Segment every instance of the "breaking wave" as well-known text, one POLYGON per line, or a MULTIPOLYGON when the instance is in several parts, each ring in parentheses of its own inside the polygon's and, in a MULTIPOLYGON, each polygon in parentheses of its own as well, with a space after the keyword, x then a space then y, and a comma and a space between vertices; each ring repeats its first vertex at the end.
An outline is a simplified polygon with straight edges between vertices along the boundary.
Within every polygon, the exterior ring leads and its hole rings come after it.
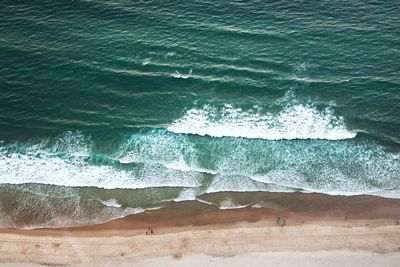
MULTIPOLYGON (((157 158, 148 151, 150 142, 140 143, 138 149, 139 157, 142 161, 149 159, 145 163, 130 169, 124 169, 114 165, 102 165, 90 163, 90 156, 94 154, 90 138, 80 133, 67 132, 57 139, 52 141, 47 140, 36 144, 17 144, 0 148, 0 163, 1 183, 16 184, 33 183, 59 185, 75 187, 96 187, 108 189, 119 188, 132 189, 154 187, 195 187, 200 185, 200 174, 196 172, 189 173, 176 169, 168 168, 156 162, 157 158)), ((168 153, 179 153, 179 149, 174 152, 171 147, 165 147, 160 143, 154 144, 158 152, 154 151, 159 157, 160 162, 168 153), (162 154, 163 150, 168 152, 162 154)), ((173 159, 179 154, 170 154, 168 158, 173 159)), ((128 155, 133 155, 135 149, 127 151, 128 155)), ((163 142, 154 137, 155 142, 163 142)), ((125 145, 133 143, 129 142, 125 145)))
MULTIPOLYGON (((204 193, 237 191, 242 192, 267 191, 274 192, 286 192, 299 191, 349 195, 356 194, 387 195, 391 197, 399 197, 400 183, 398 177, 400 166, 400 155, 386 151, 377 144, 356 139, 342 141, 320 140, 307 140, 271 142, 261 139, 231 138, 214 138, 206 140, 195 135, 176 134, 162 129, 142 130, 122 140, 120 145, 108 154, 100 156, 109 159, 100 163, 92 160, 99 153, 88 135, 77 132, 68 132, 53 140, 45 140, 38 143, 4 145, 0 146, 0 184, 43 184, 73 187, 87 187, 111 189, 170 188, 180 188, 178 193, 167 198, 178 200, 193 199, 204 193)), ((103 204, 107 206, 115 206, 120 204, 109 202, 115 197, 109 196, 103 204)))
POLYGON ((320 139, 335 140, 350 139, 355 137, 357 133, 347 130, 343 117, 335 116, 331 106, 319 111, 315 106, 308 104, 296 104, 294 105, 288 105, 277 113, 265 112, 258 106, 248 110, 244 110, 228 105, 218 108, 210 105, 206 105, 200 108, 193 108, 186 111, 182 118, 175 120, 168 128, 168 130, 175 133, 192 134, 204 136, 207 135, 213 137, 232 137, 255 138, 270 140, 291 139, 320 139))

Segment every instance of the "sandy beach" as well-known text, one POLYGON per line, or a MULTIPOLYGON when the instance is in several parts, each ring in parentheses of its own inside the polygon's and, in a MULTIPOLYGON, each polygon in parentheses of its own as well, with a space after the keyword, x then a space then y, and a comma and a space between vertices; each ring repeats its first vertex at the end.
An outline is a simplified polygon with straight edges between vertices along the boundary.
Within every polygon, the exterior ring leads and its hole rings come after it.
POLYGON ((395 224, 396 214, 400 216, 400 205, 398 200, 367 196, 347 197, 337 197, 315 194, 265 194, 264 207, 223 210, 215 209, 198 204, 192 205, 188 210, 188 203, 177 203, 168 208, 127 217, 99 225, 63 228, 23 230, 13 229, 0 229, 0 258, 1 266, 129 266, 133 265, 138 266, 219 266, 223 265, 240 266, 250 262, 252 266, 264 266, 267 262, 272 265, 291 266, 300 261, 309 266, 397 266, 400 261, 400 226, 395 224), (145 235, 149 227, 153 228, 154 234, 145 235), (278 225, 276 217, 281 217, 278 225))

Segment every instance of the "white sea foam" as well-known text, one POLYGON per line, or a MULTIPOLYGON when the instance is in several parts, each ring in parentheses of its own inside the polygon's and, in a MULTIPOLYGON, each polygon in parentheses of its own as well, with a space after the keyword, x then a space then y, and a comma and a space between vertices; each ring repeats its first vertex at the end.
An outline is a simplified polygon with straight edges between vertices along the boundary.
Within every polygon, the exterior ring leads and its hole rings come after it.
POLYGON ((267 184, 256 181, 251 179, 245 175, 235 174, 231 175, 227 174, 217 174, 213 179, 211 183, 206 190, 206 193, 223 192, 248 192, 265 191, 269 191, 269 188, 267 184))
POLYGON ((142 64, 143 66, 147 65, 151 63, 151 58, 147 58, 143 60, 142 64))
POLYGON ((191 200, 195 200, 198 193, 198 189, 194 188, 186 188, 182 190, 177 198, 173 199, 173 201, 178 202, 191 200))
POLYGON ((178 161, 180 165, 195 167, 197 163, 197 159, 196 152, 192 144, 187 139, 185 136, 180 136, 169 133, 166 131, 159 131, 155 130, 145 133, 140 133, 132 135, 129 139, 123 142, 119 148, 118 153, 114 156, 122 163, 132 163, 139 162, 163 164, 169 166, 178 161))
POLYGON ((200 198, 196 198, 196 202, 197 200, 198 202, 213 206, 218 206, 219 207, 217 204, 204 200, 200 198))
POLYGON ((248 206, 246 205, 242 205, 235 203, 235 201, 234 200, 230 198, 227 198, 222 201, 221 202, 219 206, 220 209, 235 209, 244 208, 248 206))
MULTIPOLYGON (((125 217, 130 215, 142 213, 148 211, 157 210, 163 208, 161 207, 144 208, 140 207, 129 207, 125 208, 113 207, 106 207, 105 211, 102 212, 106 214, 104 214, 94 222, 97 223, 102 223, 116 219, 125 217)), ((65 225, 65 223, 63 224, 59 223, 58 225, 65 225)), ((88 225, 88 222, 84 223, 88 225)))
POLYGON ((183 117, 173 122, 168 128, 168 130, 175 133, 194 134, 203 136, 222 137, 226 136, 233 137, 256 138, 271 140, 288 139, 320 139, 337 140, 354 138, 357 134, 346 129, 343 118, 334 115, 332 108, 328 107, 323 110, 319 110, 312 105, 296 104, 292 105, 287 105, 284 109, 277 113, 263 112, 258 106, 246 111, 226 104, 223 108, 217 108, 210 105, 203 106, 202 108, 194 108, 187 110, 183 117))
POLYGON ((336 142, 326 140, 267 142, 263 140, 251 140, 236 138, 227 138, 210 140, 210 153, 214 168, 217 173, 206 190, 208 192, 231 191, 266 191, 285 192, 292 191, 317 192, 329 194, 352 195, 356 194, 391 195, 396 196, 399 192, 400 154, 387 151, 377 144, 355 140, 336 142))
POLYGON ((120 208, 122 205, 118 203, 119 202, 115 199, 109 199, 105 201, 101 201, 102 204, 108 207, 111 207, 120 208))
MULTIPOLYGON (((188 166, 185 162, 181 161, 175 161, 166 163, 161 161, 153 161, 155 160, 149 162, 156 163, 162 165, 166 168, 172 170, 180 171, 189 173, 192 172, 202 173, 206 173, 214 175, 216 174, 216 172, 212 170, 203 168, 195 167, 188 166)), ((128 164, 132 163, 145 162, 143 159, 132 153, 130 154, 118 159, 118 161, 122 164, 128 164)))
POLYGON ((169 170, 155 166, 146 165, 139 171, 139 175, 136 175, 132 172, 116 169, 111 166, 101 166, 91 165, 84 162, 72 162, 58 158, 37 158, 32 156, 20 154, 14 154, 8 155, 0 154, 0 163, 1 183, 19 184, 28 183, 36 183, 57 185, 90 187, 91 186, 108 189, 119 188, 127 188, 132 189, 154 187, 195 187, 200 185, 199 178, 194 175, 190 175, 177 171, 169 170))
MULTIPOLYGON (((120 188, 134 189, 156 187, 184 187, 188 189, 182 191, 175 201, 192 200, 203 193, 234 191, 241 192, 267 191, 282 192, 298 191, 346 195, 365 194, 398 197, 400 161, 400 154, 387 152, 380 145, 352 140, 340 142, 333 142, 326 140, 318 140, 303 142, 266 142, 262 140, 251 140, 240 138, 211 138, 206 154, 208 159, 200 158, 194 144, 187 135, 174 134, 164 130, 153 130, 143 133, 139 133, 124 141, 113 157, 123 162, 131 162, 135 164, 125 166, 117 165, 102 165, 91 162, 90 158, 93 153, 90 138, 81 134, 66 134, 57 140, 47 140, 34 144, 4 145, 0 146, 0 184, 17 184, 32 183, 57 185, 73 187, 96 187, 109 189, 120 188), (199 161, 210 169, 199 167, 199 161)), ((110 201, 103 205, 114 205, 110 201)))
POLYGON ((182 171, 185 172, 193 172, 206 173, 214 175, 216 174, 216 171, 211 170, 202 168, 188 166, 185 162, 180 161, 177 161, 166 164, 165 163, 165 167, 169 169, 182 171))
POLYGON ((119 163, 124 164, 128 164, 137 162, 137 161, 134 157, 134 155, 128 155, 130 156, 125 156, 118 159, 119 163))
MULTIPOLYGON (((78 133, 69 133, 52 142, 47 140, 31 145, 19 145, 19 148, 7 147, 0 147, 0 183, 18 184, 31 183, 47 184, 80 187, 96 187, 109 189, 118 188, 123 188, 132 189, 154 187, 196 187, 201 185, 201 174, 196 172, 189 173, 173 169, 169 169, 162 165, 152 163, 151 161, 147 162, 135 170, 130 171, 119 169, 114 166, 106 165, 98 165, 89 163, 87 159, 91 152, 91 143, 90 138, 78 133)), ((167 156, 172 157, 167 153, 159 153, 160 157, 167 156)), ((151 153, 146 155, 144 152, 140 155, 151 157, 151 153)), ((144 145, 145 149, 143 151, 148 151, 149 146, 144 145)), ((179 151, 169 151, 173 154, 179 151)))
POLYGON ((192 144, 188 141, 186 136, 172 134, 164 130, 162 131, 152 131, 149 133, 142 133, 133 135, 121 145, 116 156, 120 163, 126 164, 133 163, 145 163, 144 169, 147 165, 152 167, 147 169, 148 175, 153 174, 155 179, 160 179, 163 177, 163 173, 181 174, 175 178, 185 180, 192 179, 199 181, 202 174, 206 173, 211 174, 215 174, 215 171, 199 167, 196 151, 192 144), (159 169, 159 173, 155 172, 159 169))
POLYGON ((252 179, 262 182, 273 183, 284 186, 288 186, 301 189, 304 191, 325 193, 335 195, 355 195, 362 194, 377 195, 398 194, 400 166, 400 154, 385 151, 384 148, 376 144, 372 144, 345 142, 333 144, 325 140, 322 151, 317 145, 312 146, 308 145, 296 150, 292 148, 286 150, 279 167, 262 174, 255 174, 252 179))
POLYGON ((178 71, 175 71, 172 75, 174 78, 187 79, 191 77, 192 73, 192 69, 190 69, 188 73, 189 74, 183 74, 178 71))

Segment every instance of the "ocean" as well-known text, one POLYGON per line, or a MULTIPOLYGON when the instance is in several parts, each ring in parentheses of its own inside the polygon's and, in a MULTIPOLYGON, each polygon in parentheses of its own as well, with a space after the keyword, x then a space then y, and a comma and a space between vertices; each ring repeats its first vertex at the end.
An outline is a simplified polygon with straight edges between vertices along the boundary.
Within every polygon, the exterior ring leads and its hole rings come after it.
POLYGON ((335 195, 373 195, 400 199, 400 4, 396 1, 132 1, 125 0, 16 1, 5 0, 0 11, 0 227, 44 227, 100 223, 111 219, 165 207, 179 201, 200 201, 226 209, 256 205, 257 192, 314 192, 335 195), (237 198, 235 192, 245 192, 252 203, 237 198), (222 196, 216 203, 208 203, 209 194, 222 196))

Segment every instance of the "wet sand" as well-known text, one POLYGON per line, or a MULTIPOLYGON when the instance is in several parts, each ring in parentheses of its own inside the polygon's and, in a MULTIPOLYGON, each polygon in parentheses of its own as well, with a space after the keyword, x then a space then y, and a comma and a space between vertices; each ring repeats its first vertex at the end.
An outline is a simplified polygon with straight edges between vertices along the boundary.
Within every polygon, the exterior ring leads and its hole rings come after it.
MULTIPOLYGON (((257 208, 249 208, 221 210, 212 205, 195 202, 182 202, 173 204, 166 208, 111 221, 104 224, 89 226, 47 229, 20 230, 16 229, 0 229, 0 262, 8 266, 11 262, 16 266, 53 265, 78 266, 128 266, 133 263, 139 266, 167 266, 208 265, 217 266, 224 265, 241 266, 243 262, 256 266, 262 266, 268 258, 271 264, 278 263, 284 266, 292 266, 293 262, 303 261, 308 266, 334 266, 338 263, 342 266, 397 266, 400 261, 400 225, 395 225, 395 220, 400 217, 400 200, 366 196, 345 197, 317 194, 283 193, 264 193, 258 197, 257 208), (149 226, 154 230, 154 235, 146 235, 149 226), (277 225, 277 217, 282 218, 277 225), (281 226, 284 219, 285 225, 281 226)), ((210 202, 221 196, 210 195, 205 197, 210 202)))

